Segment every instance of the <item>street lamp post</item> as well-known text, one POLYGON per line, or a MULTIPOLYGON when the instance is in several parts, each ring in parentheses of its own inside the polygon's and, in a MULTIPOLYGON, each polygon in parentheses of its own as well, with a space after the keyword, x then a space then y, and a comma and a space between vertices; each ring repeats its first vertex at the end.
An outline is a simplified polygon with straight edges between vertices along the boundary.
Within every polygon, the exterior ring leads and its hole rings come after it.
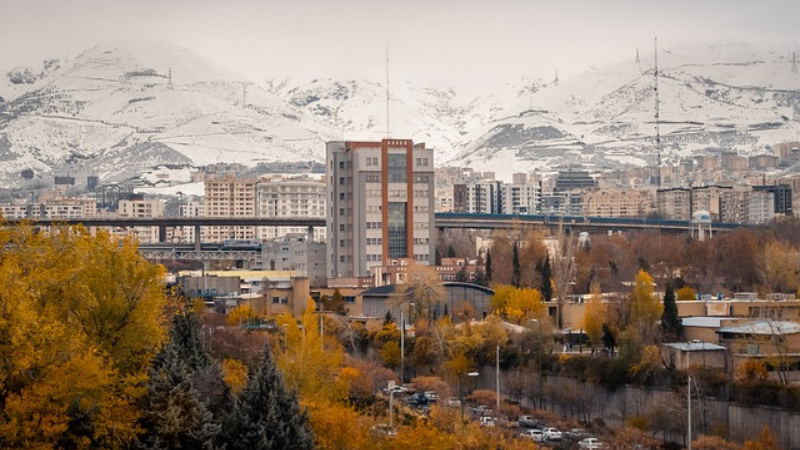
POLYGON ((464 421, 465 414, 465 410, 466 396, 462 384, 465 376, 471 377, 475 377, 479 376, 479 372, 470 372, 466 373, 461 373, 459 377, 459 388, 461 408, 461 421, 464 421))
POLYGON ((496 347, 496 410, 499 415, 500 409, 500 347, 498 344, 496 347))
POLYGON ((542 331, 542 321, 532 317, 531 322, 534 323, 538 323, 539 333, 538 338, 539 342, 538 367, 538 374, 539 384, 538 388, 539 400, 539 409, 544 409, 542 408, 543 400, 543 387, 542 364, 542 359, 544 350, 543 346, 542 331))
POLYGON ((412 302, 404 304, 400 306, 400 320, 401 342, 400 369, 400 374, 401 386, 405 384, 405 367, 404 363, 405 355, 405 333, 406 329, 404 316, 403 313, 403 306, 412 307, 416 305, 412 302))

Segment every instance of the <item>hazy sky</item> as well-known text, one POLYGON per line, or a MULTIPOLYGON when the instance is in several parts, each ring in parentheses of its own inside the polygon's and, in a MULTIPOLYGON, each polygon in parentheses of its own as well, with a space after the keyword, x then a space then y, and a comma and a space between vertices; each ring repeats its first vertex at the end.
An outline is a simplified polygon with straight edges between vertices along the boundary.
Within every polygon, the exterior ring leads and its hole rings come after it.
POLYGON ((692 43, 749 42, 764 45, 800 41, 797 19, 800 15, 799 0, 660 0, 547 1, 531 0, 297 0, 289 1, 211 0, 0 0, 0 70, 20 65, 39 65, 43 58, 72 56, 90 45, 131 41, 167 41, 186 46, 234 71, 259 79, 269 76, 385 78, 385 48, 389 46, 391 79, 471 87, 529 76, 551 77, 557 68, 563 77, 595 65, 633 58, 637 46, 644 52, 652 52, 653 37, 657 35, 662 48, 692 43))

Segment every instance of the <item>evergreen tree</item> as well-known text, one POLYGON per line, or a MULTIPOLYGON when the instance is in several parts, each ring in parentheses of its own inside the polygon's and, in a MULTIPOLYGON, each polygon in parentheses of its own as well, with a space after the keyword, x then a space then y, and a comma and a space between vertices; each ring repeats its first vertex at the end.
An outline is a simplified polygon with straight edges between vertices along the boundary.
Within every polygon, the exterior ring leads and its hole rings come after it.
POLYGON ((456 252, 452 244, 449 244, 447 249, 446 256, 448 258, 455 258, 456 256, 456 252))
POLYGON ((492 279, 492 264, 491 255, 489 251, 487 250, 485 266, 485 276, 486 284, 487 286, 491 285, 492 279))
POLYGON ((390 310, 387 309, 386 313, 384 318, 383 325, 387 325, 393 323, 394 320, 390 311, 390 310))
POLYGON ((552 277, 552 272, 549 254, 547 254, 544 262, 541 267, 541 274, 542 282, 541 291, 542 297, 545 302, 550 302, 553 296, 552 277))
POLYGON ((519 288, 521 281, 521 268, 518 251, 518 246, 515 241, 513 248, 513 261, 512 259, 513 268, 512 279, 511 284, 515 287, 519 288))
POLYGON ((604 323, 602 327, 602 333, 603 331, 602 340, 605 348, 608 350, 609 354, 613 356, 614 352, 614 349, 616 345, 616 341, 614 336, 612 332, 607 323, 604 323))
POLYGON ((137 448, 144 450, 194 449, 211 450, 217 449, 216 442, 222 426, 213 420, 213 416, 200 397, 199 393, 193 386, 185 363, 180 355, 176 345, 166 345, 157 357, 158 362, 151 368, 150 379, 147 384, 148 393, 143 409, 144 413, 140 423, 145 432, 141 435, 137 448))
MULTIPOLYGON (((197 315, 189 311, 173 316, 170 332, 170 340, 166 347, 171 347, 185 367, 193 388, 198 392, 200 399, 212 413, 218 421, 222 421, 223 417, 229 412, 232 406, 232 397, 229 386, 225 383, 220 365, 211 356, 202 337, 202 327, 197 315)), ((153 370, 163 370, 165 352, 161 352, 153 359, 153 370)))
POLYGON ((680 335, 682 326, 681 321, 678 316, 678 311, 674 289, 672 283, 668 283, 666 287, 663 302, 663 312, 661 318, 661 326, 664 340, 668 342, 676 342, 680 335))
POLYGON ((469 282, 469 278, 465 267, 462 267, 456 274, 455 282, 469 282))
POLYGON ((289 392, 273 359, 269 347, 265 347, 263 360, 257 372, 251 375, 247 385, 236 402, 225 429, 227 449, 232 450, 313 450, 315 437, 309 427, 306 413, 301 410, 296 396, 289 392))

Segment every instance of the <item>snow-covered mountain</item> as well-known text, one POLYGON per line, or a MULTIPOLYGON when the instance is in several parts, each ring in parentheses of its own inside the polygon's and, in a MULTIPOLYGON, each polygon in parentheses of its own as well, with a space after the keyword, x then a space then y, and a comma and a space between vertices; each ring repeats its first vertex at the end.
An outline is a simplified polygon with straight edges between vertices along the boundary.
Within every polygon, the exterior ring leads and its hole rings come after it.
POLYGON ((234 162, 251 165, 261 162, 322 160, 325 142, 333 137, 328 127, 307 119, 302 111, 242 77, 236 76, 182 48, 160 44, 133 48, 94 47, 67 61, 47 61, 41 69, 19 68, 7 72, 0 83, 0 94, 5 100, 0 107, 0 184, 13 187, 23 169, 32 169, 37 176, 97 174, 105 181, 132 177, 156 166, 198 166, 218 162, 234 162))
MULTIPOLYGON (((550 168, 567 164, 599 169, 617 167, 622 163, 644 165, 657 160, 655 106, 654 58, 650 56, 588 71, 578 76, 545 86, 527 98, 510 105, 483 129, 470 133, 464 141, 462 151, 450 162, 483 170, 494 170, 506 176, 515 171, 550 168)), ((800 74, 792 72, 792 51, 797 46, 786 46, 773 50, 765 50, 745 44, 688 47, 662 51, 659 55, 659 82, 660 128, 663 162, 669 162, 714 148, 730 148, 745 154, 764 151, 765 146, 796 138, 800 129, 800 74)))
MULTIPOLYGON (((19 187, 21 171, 30 169, 45 181, 68 172, 73 175, 98 174, 105 181, 136 176, 159 167, 190 167, 225 161, 253 165, 262 162, 324 160, 324 142, 331 139, 370 140, 387 137, 385 85, 375 81, 322 79, 304 80, 277 78, 255 84, 182 48, 161 44, 138 47, 94 47, 67 61, 47 60, 38 68, 13 67, 0 72, 0 187, 19 187)), ((494 171, 505 178, 514 172, 576 164, 599 171, 627 164, 642 165, 656 161, 653 56, 643 54, 640 62, 632 60, 590 70, 559 81, 522 79, 474 93, 395 82, 390 85, 389 135, 424 142, 436 150, 436 162, 494 171)), ((800 50, 795 43, 767 50, 744 44, 676 48, 659 52, 659 92, 664 162, 718 148, 732 148, 744 153, 764 151, 767 145, 797 138, 800 127, 800 75, 792 72, 792 52, 800 50)))

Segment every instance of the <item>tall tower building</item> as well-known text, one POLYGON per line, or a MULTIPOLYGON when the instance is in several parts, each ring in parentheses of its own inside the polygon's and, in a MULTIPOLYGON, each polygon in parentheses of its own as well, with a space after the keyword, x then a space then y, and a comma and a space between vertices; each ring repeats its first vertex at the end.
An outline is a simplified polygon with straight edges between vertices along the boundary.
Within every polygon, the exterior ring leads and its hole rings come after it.
POLYGON ((327 147, 327 171, 328 209, 327 213, 328 263, 328 277, 341 278, 369 276, 371 267, 387 265, 390 258, 413 258, 423 266, 434 262, 434 171, 433 150, 420 143, 415 145, 411 140, 385 139, 379 142, 328 142, 327 147))

